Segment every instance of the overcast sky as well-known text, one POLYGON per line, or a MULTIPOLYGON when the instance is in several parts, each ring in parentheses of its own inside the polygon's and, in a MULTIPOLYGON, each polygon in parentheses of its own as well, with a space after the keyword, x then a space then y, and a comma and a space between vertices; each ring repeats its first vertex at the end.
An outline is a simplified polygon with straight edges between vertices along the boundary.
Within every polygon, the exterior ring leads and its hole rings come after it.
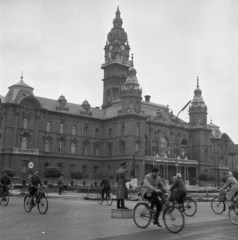
MULTIPOLYGON (((134 55, 134 64, 137 71, 137 76, 144 95, 151 95, 151 102, 167 105, 171 108, 176 116, 187 102, 193 98, 198 75, 203 97, 208 108, 208 124, 212 118, 213 123, 219 126, 221 131, 227 133, 235 143, 238 143, 238 129, 237 125, 238 113, 238 97, 238 1, 220 0, 129 0, 4 0, 0 0, 0 95, 5 96, 8 91, 8 87, 20 81, 21 72, 23 71, 24 82, 33 87, 35 95, 57 100, 62 93, 68 102, 81 104, 86 98, 93 107, 102 105, 103 89, 103 72, 100 65, 104 63, 104 47, 107 40, 107 35, 113 26, 112 22, 115 17, 117 6, 119 6, 124 29, 127 33, 131 51, 134 55)), ((183 120, 188 121, 188 108, 179 115, 183 120)))

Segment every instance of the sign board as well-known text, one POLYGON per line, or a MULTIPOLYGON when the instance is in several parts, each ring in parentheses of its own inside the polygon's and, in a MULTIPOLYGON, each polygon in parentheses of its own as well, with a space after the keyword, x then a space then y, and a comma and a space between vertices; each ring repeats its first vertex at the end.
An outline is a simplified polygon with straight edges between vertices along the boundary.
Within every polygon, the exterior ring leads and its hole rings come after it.
POLYGON ((35 165, 31 162, 30 163, 29 161, 28 166, 31 170, 34 166, 35 165))

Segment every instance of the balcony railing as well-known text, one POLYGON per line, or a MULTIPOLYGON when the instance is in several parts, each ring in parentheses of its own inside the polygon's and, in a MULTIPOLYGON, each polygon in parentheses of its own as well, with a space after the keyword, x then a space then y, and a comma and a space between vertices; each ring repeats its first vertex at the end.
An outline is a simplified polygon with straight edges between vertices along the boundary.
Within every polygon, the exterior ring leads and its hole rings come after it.
POLYGON ((39 155, 39 150, 37 149, 25 149, 17 148, 13 148, 13 153, 18 154, 32 154, 30 155, 34 154, 35 155, 39 155))
POLYGON ((194 160, 177 159, 173 158, 168 158, 158 157, 160 158, 153 156, 145 156, 145 161, 155 162, 160 163, 166 163, 183 164, 189 164, 198 165, 198 161, 194 160))

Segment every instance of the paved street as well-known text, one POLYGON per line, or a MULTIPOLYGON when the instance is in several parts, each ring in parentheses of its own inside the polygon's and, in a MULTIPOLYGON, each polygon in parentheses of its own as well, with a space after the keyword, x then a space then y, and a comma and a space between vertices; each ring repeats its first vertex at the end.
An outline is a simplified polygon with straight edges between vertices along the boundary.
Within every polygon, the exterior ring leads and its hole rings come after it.
MULTIPOLYGON (((115 208, 115 203, 110 207, 105 204, 100 205, 95 201, 89 201, 67 196, 59 198, 49 198, 49 209, 46 215, 41 215, 35 207, 30 213, 25 212, 23 206, 23 197, 11 197, 8 207, 0 206, 0 211, 1 215, 0 222, 0 240, 28 240, 32 239, 37 240, 45 239, 49 240, 62 239, 76 240, 107 239, 134 239, 138 240, 147 239, 162 239, 200 239, 204 240, 227 239, 237 239, 238 230, 238 226, 231 224, 228 218, 227 212, 220 215, 215 215, 210 208, 210 203, 198 203, 198 212, 194 217, 190 218, 186 217, 186 224, 184 230, 178 234, 169 233, 165 228, 159 228, 152 224, 146 229, 141 229, 136 227, 132 219, 117 219, 111 218, 111 208, 115 208)), ((126 203, 128 207, 132 208, 137 202, 128 201, 126 203)))

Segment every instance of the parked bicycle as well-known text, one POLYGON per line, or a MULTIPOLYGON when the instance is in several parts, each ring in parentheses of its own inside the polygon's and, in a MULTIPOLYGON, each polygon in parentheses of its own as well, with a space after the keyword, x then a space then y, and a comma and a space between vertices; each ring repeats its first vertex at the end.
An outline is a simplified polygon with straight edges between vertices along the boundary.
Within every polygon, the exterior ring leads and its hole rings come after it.
POLYGON ((30 212, 32 209, 33 208, 37 205, 38 210, 41 214, 45 214, 47 212, 48 208, 48 201, 45 195, 43 188, 39 187, 34 187, 38 190, 36 192, 32 197, 29 193, 24 197, 24 208, 26 212, 30 212))
MULTIPOLYGON (((181 210, 177 206, 173 205, 165 206, 165 200, 164 202, 165 195, 162 195, 161 198, 162 204, 163 202, 162 213, 161 211, 163 221, 165 226, 167 230, 173 233, 177 233, 181 231, 184 227, 185 221, 184 216, 181 210)), ((133 211, 133 219, 136 225, 140 228, 146 228, 150 223, 154 217, 154 215, 158 212, 154 209, 151 209, 150 204, 147 202, 142 201, 136 204, 133 211)))
POLYGON ((187 196, 185 195, 181 197, 181 201, 172 201, 173 205, 177 207, 187 216, 191 217, 195 215, 197 211, 197 204, 195 200, 190 196, 187 196))
POLYGON ((97 196, 97 200, 99 204, 102 204, 104 200, 106 201, 109 206, 111 206, 113 201, 113 197, 111 191, 111 190, 105 192, 105 197, 103 200, 102 195, 102 190, 100 187, 98 190, 97 196))
POLYGON ((9 202, 10 198, 10 193, 9 191, 11 187, 12 186, 2 185, 1 186, 0 200, 0 204, 4 204, 2 205, 7 206, 9 202), (6 189, 5 193, 4 191, 3 193, 3 187, 7 188, 6 189))
POLYGON ((228 208, 228 213, 229 219, 233 224, 238 225, 238 194, 235 195, 234 200, 234 206, 231 207, 231 203, 226 197, 227 192, 226 190, 220 192, 220 196, 214 197, 214 198, 211 203, 211 207, 214 213, 219 214, 221 214, 226 211, 226 205, 228 208), (221 196, 222 194, 223 196, 223 197, 221 196))

